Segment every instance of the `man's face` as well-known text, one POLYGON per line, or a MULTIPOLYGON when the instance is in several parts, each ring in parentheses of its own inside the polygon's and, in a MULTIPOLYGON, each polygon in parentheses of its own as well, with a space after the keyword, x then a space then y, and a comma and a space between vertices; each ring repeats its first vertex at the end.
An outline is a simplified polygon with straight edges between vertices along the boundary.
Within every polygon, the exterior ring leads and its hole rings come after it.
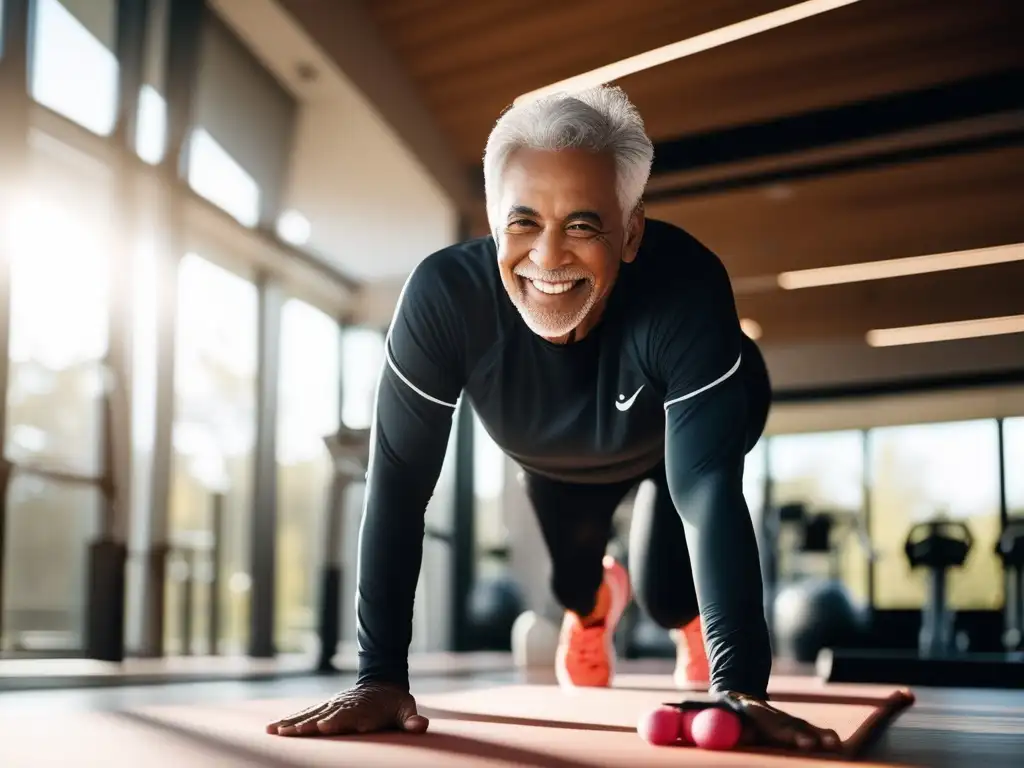
POLYGON ((533 333, 560 342, 574 330, 585 333, 595 323, 617 278, 620 263, 634 260, 642 235, 643 215, 637 211, 625 225, 617 193, 614 159, 609 155, 570 149, 557 152, 519 149, 508 159, 500 191, 500 219, 496 226, 499 272, 510 298, 533 333))

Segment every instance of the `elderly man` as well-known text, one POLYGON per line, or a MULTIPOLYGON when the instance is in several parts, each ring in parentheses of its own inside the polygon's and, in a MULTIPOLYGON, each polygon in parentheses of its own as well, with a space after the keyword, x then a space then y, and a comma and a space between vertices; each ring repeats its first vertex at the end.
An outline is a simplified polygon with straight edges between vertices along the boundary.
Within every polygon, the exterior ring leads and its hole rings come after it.
POLYGON ((364 515, 360 535, 357 598, 359 674, 356 684, 328 701, 267 726, 270 733, 301 736, 395 729, 421 733, 427 726, 410 692, 407 659, 424 529, 424 510, 439 476, 457 400, 466 395, 495 442, 519 464, 551 558, 552 591, 565 610, 556 664, 557 679, 566 687, 608 686, 614 673, 613 631, 633 591, 641 607, 674 637, 679 647, 676 681, 706 681, 713 692, 732 697, 748 711, 762 743, 808 749, 835 748, 836 735, 790 717, 766 704, 771 659, 757 546, 741 485, 745 455, 761 436, 771 399, 768 375, 756 346, 742 334, 727 272, 717 257, 678 227, 645 218, 642 200, 654 153, 640 117, 621 89, 604 87, 573 95, 563 94, 512 107, 501 116, 489 137, 483 162, 490 235, 449 247, 424 259, 405 284, 386 342, 386 364, 380 377, 364 515), (628 492, 645 479, 656 489, 633 513, 628 573, 606 555, 613 513, 628 492))

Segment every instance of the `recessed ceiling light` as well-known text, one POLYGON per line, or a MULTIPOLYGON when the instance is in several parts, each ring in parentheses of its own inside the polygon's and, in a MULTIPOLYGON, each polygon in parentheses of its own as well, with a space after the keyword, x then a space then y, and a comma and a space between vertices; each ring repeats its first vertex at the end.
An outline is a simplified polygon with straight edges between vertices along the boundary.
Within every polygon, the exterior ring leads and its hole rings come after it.
POLYGON ((287 210, 281 214, 278 220, 276 229, 281 239, 296 246, 303 246, 309 241, 311 234, 311 223, 307 218, 297 211, 293 210, 287 210))

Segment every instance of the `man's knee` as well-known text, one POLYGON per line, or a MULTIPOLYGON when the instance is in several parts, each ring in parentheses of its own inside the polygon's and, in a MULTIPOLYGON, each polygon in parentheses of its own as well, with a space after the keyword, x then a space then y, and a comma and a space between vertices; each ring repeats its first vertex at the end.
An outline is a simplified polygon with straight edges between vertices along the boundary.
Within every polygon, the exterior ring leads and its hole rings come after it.
POLYGON ((673 629, 685 626, 700 614, 693 588, 686 585, 671 584, 663 579, 657 581, 649 579, 638 585, 634 585, 635 597, 639 605, 654 623, 665 629, 673 629))

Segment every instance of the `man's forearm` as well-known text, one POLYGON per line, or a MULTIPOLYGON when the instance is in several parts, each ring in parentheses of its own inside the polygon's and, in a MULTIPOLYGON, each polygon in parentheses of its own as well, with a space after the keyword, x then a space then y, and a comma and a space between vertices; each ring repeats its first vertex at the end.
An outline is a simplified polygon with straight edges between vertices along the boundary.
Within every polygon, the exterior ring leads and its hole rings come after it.
POLYGON ((700 606, 711 674, 710 689, 715 692, 731 691, 759 698, 765 698, 771 666, 770 640, 764 614, 762 580, 757 546, 738 478, 730 477, 727 471, 717 470, 703 475, 679 492, 678 508, 682 510, 698 599, 700 606))
POLYGON ((414 601, 422 560, 425 509, 437 482, 446 451, 452 412, 422 398, 386 370, 379 388, 371 454, 359 540, 356 599, 357 640, 359 652, 359 681, 408 685, 408 651, 411 640, 414 601))
POLYGON ((683 520, 707 647, 713 692, 731 691, 764 698, 771 667, 770 639, 764 613, 762 575, 756 537, 742 489, 743 463, 747 438, 744 426, 746 397, 741 383, 735 377, 712 390, 707 397, 685 409, 674 406, 667 409, 666 464, 669 486, 676 507, 683 520))

